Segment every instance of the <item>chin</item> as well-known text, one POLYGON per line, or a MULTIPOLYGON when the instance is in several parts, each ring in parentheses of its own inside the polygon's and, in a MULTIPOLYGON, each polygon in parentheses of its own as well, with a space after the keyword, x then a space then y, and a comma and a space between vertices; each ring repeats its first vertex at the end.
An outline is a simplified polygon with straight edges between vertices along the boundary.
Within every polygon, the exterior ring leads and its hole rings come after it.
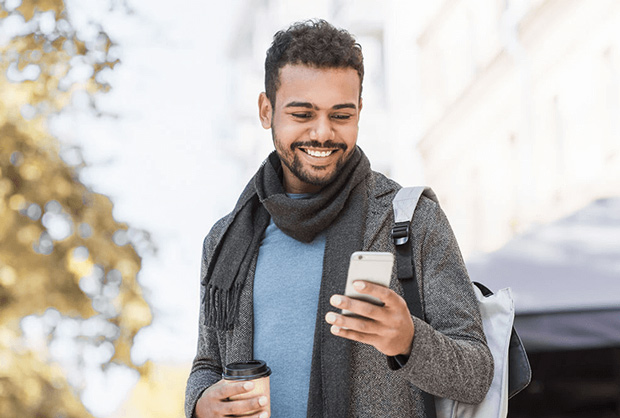
POLYGON ((304 182, 314 186, 318 186, 323 187, 328 185, 334 181, 340 173, 336 171, 328 174, 316 175, 317 174, 310 175, 306 172, 302 174, 299 178, 304 182))

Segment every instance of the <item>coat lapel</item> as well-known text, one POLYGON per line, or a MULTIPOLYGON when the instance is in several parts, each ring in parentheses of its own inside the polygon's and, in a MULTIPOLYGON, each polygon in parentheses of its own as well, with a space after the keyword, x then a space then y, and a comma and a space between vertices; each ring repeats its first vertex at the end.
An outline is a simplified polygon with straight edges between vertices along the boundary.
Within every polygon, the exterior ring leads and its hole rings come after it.
POLYGON ((369 202, 364 239, 363 249, 367 251, 371 248, 381 232, 384 225, 392 219, 392 201, 394 194, 400 187, 397 183, 379 174, 373 176, 374 183, 369 191, 369 202))

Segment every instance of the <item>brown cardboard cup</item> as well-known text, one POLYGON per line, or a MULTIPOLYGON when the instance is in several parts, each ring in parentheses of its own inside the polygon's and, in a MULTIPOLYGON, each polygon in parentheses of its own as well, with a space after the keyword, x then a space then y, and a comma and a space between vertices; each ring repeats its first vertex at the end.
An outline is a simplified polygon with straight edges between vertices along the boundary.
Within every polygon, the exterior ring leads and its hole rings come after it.
POLYGON ((265 409, 270 415, 270 393, 269 378, 271 371, 264 361, 260 360, 252 360, 248 361, 231 363, 225 366, 222 376, 226 381, 253 381, 255 385, 252 391, 234 396, 229 398, 231 400, 236 400, 265 395, 269 401, 265 409))

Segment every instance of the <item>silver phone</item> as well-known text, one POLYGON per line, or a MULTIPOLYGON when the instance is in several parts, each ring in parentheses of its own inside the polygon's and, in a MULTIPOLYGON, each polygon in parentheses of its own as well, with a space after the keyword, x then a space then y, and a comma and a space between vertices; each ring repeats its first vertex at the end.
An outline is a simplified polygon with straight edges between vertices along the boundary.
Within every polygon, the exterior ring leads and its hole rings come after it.
MULTIPOLYGON (((358 251, 351 255, 350 262, 345 290, 345 296, 366 301, 381 306, 383 303, 377 298, 357 292, 353 286, 353 282, 357 280, 362 280, 374 283, 385 287, 389 287, 394 261, 394 254, 387 252, 370 252, 358 251)), ((342 314, 347 315, 354 315, 351 311, 342 310, 342 314)))

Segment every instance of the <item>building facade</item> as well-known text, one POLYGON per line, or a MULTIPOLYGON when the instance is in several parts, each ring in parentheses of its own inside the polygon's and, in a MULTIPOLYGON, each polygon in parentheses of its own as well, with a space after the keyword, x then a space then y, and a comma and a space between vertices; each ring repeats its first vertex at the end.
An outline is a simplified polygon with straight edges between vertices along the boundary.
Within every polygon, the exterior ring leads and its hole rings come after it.
POLYGON ((422 132, 418 145, 423 161, 427 182, 435 188, 452 223, 465 254, 494 250, 518 233, 566 215, 598 198, 620 194, 620 2, 616 0, 543 0, 515 1, 479 0, 473 1, 447 0, 426 23, 417 40, 422 86, 422 132))

